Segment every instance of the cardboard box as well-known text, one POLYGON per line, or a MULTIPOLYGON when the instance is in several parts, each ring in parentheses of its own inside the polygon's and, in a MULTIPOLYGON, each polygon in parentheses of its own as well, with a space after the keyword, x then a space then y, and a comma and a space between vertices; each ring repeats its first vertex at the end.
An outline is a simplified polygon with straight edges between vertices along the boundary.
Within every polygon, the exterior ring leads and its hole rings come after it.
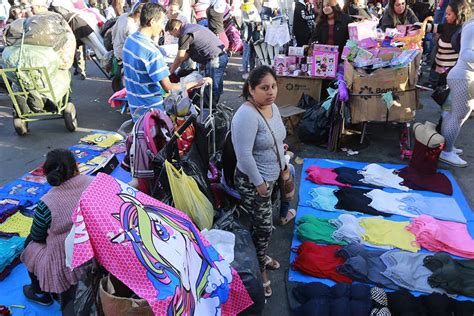
POLYGON ((416 87, 418 73, 417 71, 420 61, 420 55, 406 67, 397 69, 393 68, 386 68, 378 69, 371 73, 366 73, 365 70, 355 68, 348 62, 345 63, 345 72, 344 77, 350 92, 349 104, 351 109, 351 123, 370 122, 385 122, 389 121, 400 122, 407 122, 413 120, 415 116, 415 110, 421 108, 418 98, 418 93, 416 87), (386 104, 382 98, 382 94, 392 90, 395 102, 389 110, 386 104))
POLYGON ((285 77, 279 76, 277 82, 278 90, 278 94, 275 103, 277 106, 282 107, 290 105, 297 105, 303 93, 312 96, 315 100, 319 101, 321 92, 322 80, 317 78, 309 77, 285 77))
POLYGON ((127 315, 130 316, 154 316, 153 312, 147 301, 143 299, 138 299, 130 298, 133 294, 130 289, 128 293, 120 293, 109 277, 105 277, 100 281, 99 294, 103 311, 105 316, 127 315))

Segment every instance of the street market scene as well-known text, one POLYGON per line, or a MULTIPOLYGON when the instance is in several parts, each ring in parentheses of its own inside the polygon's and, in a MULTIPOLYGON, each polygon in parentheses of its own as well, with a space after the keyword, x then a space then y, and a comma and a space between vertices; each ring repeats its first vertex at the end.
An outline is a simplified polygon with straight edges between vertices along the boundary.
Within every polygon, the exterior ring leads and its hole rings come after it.
POLYGON ((0 0, 0 298, 0 315, 282 315, 324 316, 405 315, 440 316, 474 315, 474 194, 473 150, 470 146, 474 133, 474 18, 471 0, 0 0))

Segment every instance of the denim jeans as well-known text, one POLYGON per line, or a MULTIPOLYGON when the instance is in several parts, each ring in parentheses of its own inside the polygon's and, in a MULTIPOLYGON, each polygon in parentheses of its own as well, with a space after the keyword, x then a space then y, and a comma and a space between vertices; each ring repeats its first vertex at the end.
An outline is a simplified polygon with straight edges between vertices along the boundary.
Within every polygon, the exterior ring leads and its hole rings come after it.
POLYGON ((212 89, 213 93, 213 104, 217 104, 221 95, 223 91, 223 86, 224 74, 227 66, 228 60, 228 55, 225 53, 218 57, 218 63, 213 59, 207 62, 205 66, 205 76, 213 79, 212 89))
POLYGON ((436 9, 435 13, 434 14, 434 23, 437 24, 445 23, 445 15, 446 9, 449 3, 449 1, 443 0, 442 2, 442 6, 436 9))
POLYGON ((256 55, 255 51, 250 43, 244 41, 242 61, 243 72, 246 73, 250 72, 255 66, 255 59, 256 55))

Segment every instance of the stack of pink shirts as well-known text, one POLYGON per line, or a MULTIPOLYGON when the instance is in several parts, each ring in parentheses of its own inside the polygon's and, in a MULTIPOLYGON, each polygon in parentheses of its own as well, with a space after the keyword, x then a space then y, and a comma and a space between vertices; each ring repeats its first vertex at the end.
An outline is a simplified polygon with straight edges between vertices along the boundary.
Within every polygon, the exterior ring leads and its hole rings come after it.
POLYGON ((326 168, 320 167, 316 165, 310 165, 306 170, 307 175, 306 180, 309 180, 317 184, 323 184, 339 186, 343 187, 348 186, 352 185, 342 183, 336 180, 338 174, 334 172, 334 168, 326 168))
POLYGON ((474 259, 474 241, 468 231, 466 224, 446 221, 441 221, 427 215, 422 215, 412 219, 412 223, 406 227, 406 229, 416 235, 416 243, 417 243, 424 248, 434 252, 441 251, 447 252, 462 257, 474 259))

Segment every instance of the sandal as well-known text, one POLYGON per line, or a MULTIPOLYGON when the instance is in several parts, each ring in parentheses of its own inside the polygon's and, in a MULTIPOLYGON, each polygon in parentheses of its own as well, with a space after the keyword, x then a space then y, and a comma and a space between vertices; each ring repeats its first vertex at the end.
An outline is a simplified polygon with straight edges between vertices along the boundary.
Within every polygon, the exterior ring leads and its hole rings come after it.
POLYGON ((269 279, 268 281, 263 283, 264 291, 265 298, 268 298, 272 296, 272 290, 270 286, 271 285, 271 281, 269 279))
POLYGON ((280 218, 280 223, 279 221, 280 226, 284 226, 285 225, 294 219, 296 215, 296 210, 294 209, 289 209, 288 212, 287 216, 283 218, 280 218))
POLYGON ((274 259, 267 255, 266 257, 265 255, 265 265, 267 269, 272 270, 276 270, 280 268, 280 263, 274 259))

